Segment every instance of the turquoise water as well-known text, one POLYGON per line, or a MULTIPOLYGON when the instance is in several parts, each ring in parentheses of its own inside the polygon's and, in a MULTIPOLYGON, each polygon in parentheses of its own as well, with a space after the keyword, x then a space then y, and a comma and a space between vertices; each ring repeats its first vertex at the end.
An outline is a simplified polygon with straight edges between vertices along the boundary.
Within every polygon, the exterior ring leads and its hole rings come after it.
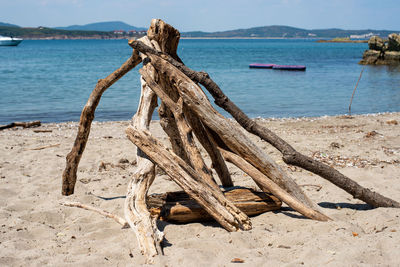
MULTIPOLYGON (((186 65, 194 69, 207 71, 229 97, 245 112, 251 117, 296 117, 346 114, 352 92, 363 67, 357 64, 368 45, 361 44, 319 43, 308 40, 181 40, 178 53, 186 65), (247 64, 254 63, 299 64, 308 66, 306 72, 294 72, 265 69, 249 69, 247 64)), ((90 93, 96 85, 97 80, 105 77, 117 68, 130 56, 131 50, 126 40, 25 40, 17 47, 0 47, 0 124, 16 121, 40 120, 46 122, 77 121, 90 93)), ((355 114, 400 111, 400 67, 374 66, 366 66, 353 101, 352 111, 355 114)), ((140 85, 138 71, 134 69, 105 92, 96 112, 96 120, 128 120, 135 113, 140 95, 140 85)))

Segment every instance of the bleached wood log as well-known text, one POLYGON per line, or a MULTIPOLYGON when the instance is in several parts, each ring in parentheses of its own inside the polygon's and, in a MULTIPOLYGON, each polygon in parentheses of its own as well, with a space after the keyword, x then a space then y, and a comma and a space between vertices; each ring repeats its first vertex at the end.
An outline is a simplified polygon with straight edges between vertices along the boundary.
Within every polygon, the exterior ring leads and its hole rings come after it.
POLYGON ((318 211, 312 209, 305 205, 289 194, 272 181, 257 169, 249 163, 237 155, 231 152, 224 150, 220 148, 220 150, 226 160, 231 163, 235 165, 250 176, 264 192, 269 192, 284 202, 290 207, 307 217, 313 219, 317 220, 324 221, 330 220, 330 218, 323 214, 318 211))
POLYGON ((126 131, 128 138, 147 155, 160 167, 168 174, 170 178, 178 184, 188 195, 194 199, 223 227, 228 231, 247 230, 251 229, 251 223, 248 217, 223 196, 222 192, 209 185, 198 175, 196 171, 183 160, 155 138, 146 130, 142 131, 129 126, 126 131))
POLYGON ((70 195, 74 193, 74 189, 77 177, 77 169, 88 139, 92 122, 94 118, 94 113, 103 93, 113 84, 142 61, 138 53, 134 50, 131 56, 120 68, 116 70, 104 79, 100 79, 91 94, 81 114, 77 135, 73 146, 66 158, 66 165, 62 177, 62 195, 70 195))
POLYGON ((160 57, 155 55, 148 54, 152 64, 158 72, 166 74, 169 79, 174 82, 175 87, 179 92, 184 101, 193 112, 199 117, 202 122, 219 135, 219 136, 230 149, 239 155, 258 169, 269 178, 276 183, 290 194, 312 209, 318 210, 317 205, 312 202, 303 192, 299 186, 263 151, 256 145, 239 129, 230 121, 217 112, 212 106, 207 97, 198 85, 172 65, 160 57))
MULTIPOLYGON (((155 256, 161 253, 160 244, 163 238, 163 233, 158 230, 156 223, 156 219, 152 217, 147 208, 146 197, 150 186, 155 178, 155 167, 152 161, 148 159, 146 155, 138 147, 137 152, 137 169, 128 186, 124 207, 124 212, 126 220, 136 235, 142 254, 145 255, 147 263, 153 263, 155 256)), ((148 129, 151 117, 157 104, 157 99, 154 93, 147 85, 145 81, 141 79, 142 88, 140 100, 137 112, 132 119, 132 124, 139 129, 148 129)))
POLYGON ((226 164, 212 137, 208 135, 206 130, 203 125, 201 121, 193 112, 184 105, 184 113, 187 120, 189 124, 196 136, 200 143, 207 152, 210 157, 212 164, 211 168, 214 168, 221 182, 222 186, 226 188, 234 186, 230 173, 226 164))
MULTIPOLYGON (((178 59, 176 52, 180 37, 180 32, 170 25, 159 19, 153 19, 147 33, 148 38, 151 42, 151 46, 158 51, 170 54, 176 59, 178 59)), ((160 125, 167 134, 174 152, 189 164, 190 164, 189 156, 187 155, 187 151, 185 151, 183 141, 181 138, 175 119, 171 110, 162 102, 161 103, 158 112, 160 119, 160 125)), ((176 91, 172 89, 168 78, 166 78, 163 74, 159 74, 157 81, 174 101, 178 101, 178 95, 176 91)))
MULTIPOLYGON (((149 195, 147 201, 150 212, 154 215, 159 217, 160 220, 182 223, 196 222, 209 220, 213 218, 197 203, 183 191, 179 192, 169 192, 162 194, 155 194, 149 195)), ((263 192, 258 192, 248 188, 243 188, 233 188, 223 192, 226 198, 232 202, 237 207, 249 216, 259 215, 268 211, 278 210, 281 206, 281 201, 275 202, 271 197, 271 196, 263 192)))
POLYGON ((210 185, 219 190, 218 186, 212 176, 211 169, 210 171, 204 162, 202 157, 195 143, 194 137, 192 133, 192 130, 189 126, 184 117, 183 110, 183 102, 181 98, 179 99, 177 103, 173 101, 164 90, 152 78, 150 72, 147 68, 151 65, 148 64, 140 70, 140 73, 146 81, 148 85, 157 95, 163 102, 173 114, 175 119, 182 142, 183 147, 189 157, 188 156, 189 163, 202 178, 210 185))
POLYGON ((162 20, 160 19, 152 19, 151 24, 147 32, 147 35, 150 40, 155 48, 161 52, 169 54, 173 58, 178 61, 181 62, 177 54, 177 50, 180 38, 180 32, 176 29, 162 20))

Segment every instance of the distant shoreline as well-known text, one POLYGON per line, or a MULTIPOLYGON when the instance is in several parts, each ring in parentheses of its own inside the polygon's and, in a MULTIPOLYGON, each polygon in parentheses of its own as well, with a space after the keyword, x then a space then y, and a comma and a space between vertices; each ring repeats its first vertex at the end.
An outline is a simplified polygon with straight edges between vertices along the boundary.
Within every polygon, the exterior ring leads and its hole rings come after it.
MULTIPOLYGON (((179 38, 182 40, 304 40, 315 41, 321 43, 367 43, 369 40, 337 40, 331 39, 309 38, 283 37, 187 37, 186 36, 179 38)), ((51 37, 47 37, 37 38, 39 37, 31 38, 22 38, 25 40, 129 40, 141 38, 142 36, 137 37, 133 38, 121 37, 116 37, 104 38, 98 36, 90 37, 67 37, 69 38, 58 36, 51 37)))
POLYGON ((318 43, 368 43, 368 40, 337 40, 334 39, 330 40, 317 40, 318 43))

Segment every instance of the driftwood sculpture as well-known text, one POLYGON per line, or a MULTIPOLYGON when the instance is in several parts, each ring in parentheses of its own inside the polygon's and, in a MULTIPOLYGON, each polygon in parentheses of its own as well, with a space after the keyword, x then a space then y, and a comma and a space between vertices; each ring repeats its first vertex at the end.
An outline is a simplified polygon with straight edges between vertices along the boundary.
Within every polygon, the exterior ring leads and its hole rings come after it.
POLYGON ((282 201, 295 210, 309 218, 322 221, 330 220, 304 193, 289 175, 282 169, 262 150, 249 139, 236 124, 224 117, 215 110, 198 84, 203 85, 213 96, 216 104, 228 111, 245 130, 260 137, 278 149, 283 155, 283 160, 288 164, 298 166, 321 176, 358 198, 375 207, 400 207, 399 203, 363 187, 334 169, 322 163, 301 154, 274 133, 250 119, 225 95, 207 73, 194 71, 185 66, 176 53, 180 35, 178 31, 161 20, 153 20, 146 36, 128 43, 134 49, 131 57, 117 70, 104 79, 99 80, 82 112, 77 136, 71 152, 67 156, 66 166, 62 178, 62 195, 73 195, 77 176, 77 169, 88 139, 95 110, 104 91, 130 70, 143 61, 143 66, 139 71, 141 75, 141 95, 138 109, 126 131, 127 136, 137 147, 137 170, 129 183, 124 208, 125 219, 101 210, 78 203, 63 203, 64 205, 84 208, 98 212, 133 230, 136 234, 140 248, 149 263, 153 262, 155 256, 162 253, 160 246, 164 234, 157 229, 156 220, 160 219, 184 222, 200 219, 208 216, 213 218, 224 228, 229 231, 248 230, 252 227, 248 216, 279 208, 282 201), (162 168, 169 177, 181 187, 184 192, 172 193, 156 196, 147 196, 148 190, 155 178, 155 164, 162 168), (227 167, 226 162, 232 163, 249 175, 265 194, 246 189, 235 189, 227 167), (171 150, 149 133, 149 124, 158 99, 162 100, 159 110, 160 122, 171 143, 171 150), (218 185, 210 169, 205 163, 199 149, 199 143, 209 155, 222 187, 218 185), (243 201, 249 204, 243 206, 243 201))

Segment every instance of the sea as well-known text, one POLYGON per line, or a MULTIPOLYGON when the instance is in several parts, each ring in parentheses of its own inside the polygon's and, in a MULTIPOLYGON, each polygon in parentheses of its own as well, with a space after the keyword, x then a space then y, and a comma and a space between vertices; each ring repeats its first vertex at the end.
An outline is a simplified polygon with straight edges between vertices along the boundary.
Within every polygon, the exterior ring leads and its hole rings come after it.
MULTIPOLYGON (((181 39, 178 49, 179 56, 188 67, 198 71, 206 71, 230 99, 251 118, 312 117, 316 116, 348 114, 351 96, 362 71, 362 75, 357 87, 351 107, 352 114, 400 112, 400 67, 386 66, 363 66, 358 64, 364 51, 368 48, 367 43, 319 43, 315 40, 293 39, 181 39), (264 63, 294 65, 306 65, 306 71, 287 71, 268 69, 249 69, 250 63, 264 63)), ((0 125, 18 121, 26 121, 39 120, 43 122, 56 122, 79 121, 81 111, 98 80, 106 77, 128 59, 132 52, 126 40, 24 40, 18 47, 0 47, 0 125)), ((137 66, 108 89, 104 94, 96 111, 95 120, 102 121, 129 120, 136 112, 140 95, 140 79, 137 66)), ((219 109, 225 116, 229 115, 219 109)))

